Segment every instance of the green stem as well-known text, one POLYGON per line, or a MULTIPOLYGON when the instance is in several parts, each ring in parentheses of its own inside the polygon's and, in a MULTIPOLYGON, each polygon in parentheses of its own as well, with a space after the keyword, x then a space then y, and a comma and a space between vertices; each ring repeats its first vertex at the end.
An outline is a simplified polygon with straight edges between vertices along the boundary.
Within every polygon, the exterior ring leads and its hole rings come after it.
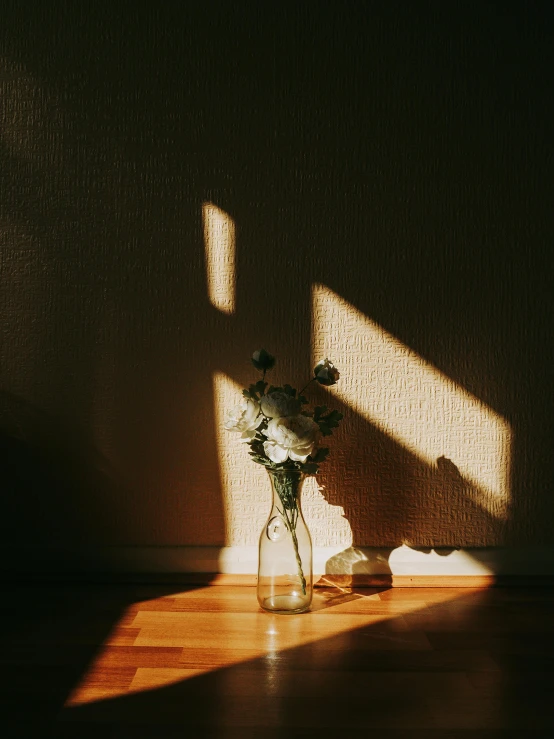
POLYGON ((302 389, 298 394, 298 396, 301 396, 306 389, 316 378, 314 376, 302 389))
POLYGON ((302 562, 300 557, 298 541, 296 534, 296 521, 298 517, 298 506, 297 497, 292 490, 292 484, 288 496, 284 494, 286 492, 280 488, 290 481, 283 481, 274 479, 278 494, 283 506, 283 511, 286 525, 291 535, 293 543, 299 576, 301 581, 303 595, 306 595, 306 580, 303 571, 302 562), (292 511, 289 519, 288 510, 292 511))

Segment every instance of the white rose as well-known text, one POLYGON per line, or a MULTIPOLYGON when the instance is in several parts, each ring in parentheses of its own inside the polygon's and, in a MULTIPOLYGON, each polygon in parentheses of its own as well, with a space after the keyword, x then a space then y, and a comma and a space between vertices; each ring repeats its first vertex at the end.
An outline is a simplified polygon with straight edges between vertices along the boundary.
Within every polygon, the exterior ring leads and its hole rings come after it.
POLYGON ((261 411, 266 417, 275 418, 298 415, 301 406, 299 401, 286 393, 281 391, 275 391, 263 396, 260 401, 261 411))
POLYGON ((316 446, 319 428, 312 418, 301 415, 277 418, 269 421, 267 428, 264 432, 267 437, 268 441, 264 442, 264 450, 269 459, 276 463, 284 462, 288 458, 294 461, 305 462, 316 446))
POLYGON ((261 421, 259 404, 255 401, 251 399, 245 399, 242 403, 228 412, 224 424, 225 429, 232 431, 241 432, 241 440, 246 441, 250 441, 255 435, 255 431, 261 421))
POLYGON ((324 359, 317 364, 314 370, 315 379, 321 384, 325 386, 330 386, 336 383, 340 377, 340 374, 338 370, 330 360, 324 359))

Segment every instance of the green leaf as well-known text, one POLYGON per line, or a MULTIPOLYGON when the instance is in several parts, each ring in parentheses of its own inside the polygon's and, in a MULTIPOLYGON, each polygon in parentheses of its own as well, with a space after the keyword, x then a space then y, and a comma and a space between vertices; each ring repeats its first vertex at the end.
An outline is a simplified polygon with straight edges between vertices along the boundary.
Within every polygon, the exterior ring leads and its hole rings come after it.
POLYGON ((343 414, 337 411, 332 411, 324 416, 318 417, 318 419, 313 418, 318 422, 321 431, 324 435, 328 435, 332 433, 331 429, 338 427, 339 423, 343 418, 343 414))
POLYGON ((255 388, 256 392, 263 396, 264 393, 268 383, 262 380, 259 380, 253 387, 255 388))
POLYGON ((268 458, 262 455, 257 454, 254 452, 249 452, 250 456, 251 456, 253 461, 263 466, 270 468, 274 468, 276 466, 268 458))
POLYGON ((302 465, 302 469, 307 475, 316 474, 318 471, 318 465, 315 463, 311 462, 307 462, 302 465))
POLYGON ((248 444, 255 454, 256 453, 262 456, 265 456, 265 452, 263 444, 263 437, 259 437, 257 436, 248 444))
POLYGON ((323 447, 319 448, 316 454, 311 458, 313 462, 318 463, 320 463, 324 461, 327 457, 329 453, 329 448, 326 448, 323 447))
POLYGON ((317 422, 321 417, 327 410, 327 406, 323 405, 324 406, 316 406, 314 410, 314 420, 317 422))
POLYGON ((283 387, 283 391, 288 395, 292 397, 295 397, 296 393, 296 389, 293 389, 289 384, 285 384, 283 387))
POLYGON ((300 395, 298 399, 302 405, 308 404, 309 402, 307 398, 305 396, 301 395, 300 395))

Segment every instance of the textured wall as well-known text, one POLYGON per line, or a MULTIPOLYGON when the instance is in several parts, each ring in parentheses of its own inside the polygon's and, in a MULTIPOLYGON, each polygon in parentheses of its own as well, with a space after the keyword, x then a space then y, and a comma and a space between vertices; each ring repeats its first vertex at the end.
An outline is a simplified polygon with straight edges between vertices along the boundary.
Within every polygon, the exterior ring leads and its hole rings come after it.
POLYGON ((253 544, 265 514, 269 497, 262 470, 250 466, 244 449, 219 433, 223 399, 253 376, 247 357, 262 345, 279 357, 276 379, 300 383, 319 354, 329 354, 344 372, 332 401, 346 416, 327 466, 306 492, 306 511, 318 545, 420 546, 549 543, 552 517, 552 249, 552 14, 549 4, 367 2, 298 4, 148 3, 3 3, 0 36, 0 336, 2 511, 4 545, 71 546, 85 542, 124 545, 253 544), (210 201, 235 223, 234 298, 223 311, 211 299, 206 280, 202 207, 210 201))

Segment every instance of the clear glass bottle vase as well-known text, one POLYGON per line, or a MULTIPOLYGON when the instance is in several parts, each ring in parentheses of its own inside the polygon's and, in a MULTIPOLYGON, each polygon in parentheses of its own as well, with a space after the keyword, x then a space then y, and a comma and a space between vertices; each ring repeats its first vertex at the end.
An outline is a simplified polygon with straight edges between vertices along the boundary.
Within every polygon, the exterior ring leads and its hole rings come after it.
POLYGON ((309 609, 312 598, 313 577, 312 572, 312 546, 311 537, 302 513, 300 499, 305 476, 300 470, 268 470, 272 491, 272 507, 267 521, 260 535, 257 593, 258 600, 262 609, 276 613, 300 613, 309 609))

